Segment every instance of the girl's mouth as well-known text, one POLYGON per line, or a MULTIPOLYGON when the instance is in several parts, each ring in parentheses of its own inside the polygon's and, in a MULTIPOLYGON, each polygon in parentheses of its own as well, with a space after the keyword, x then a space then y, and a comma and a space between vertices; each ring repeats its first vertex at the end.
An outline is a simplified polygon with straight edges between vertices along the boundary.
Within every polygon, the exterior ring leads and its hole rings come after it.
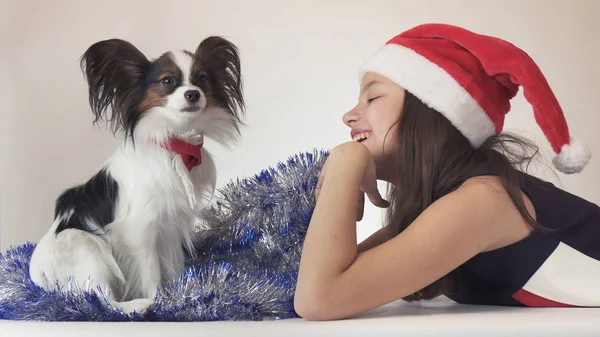
POLYGON ((373 134, 370 132, 361 132, 353 135, 352 140, 358 142, 362 142, 370 137, 373 134))

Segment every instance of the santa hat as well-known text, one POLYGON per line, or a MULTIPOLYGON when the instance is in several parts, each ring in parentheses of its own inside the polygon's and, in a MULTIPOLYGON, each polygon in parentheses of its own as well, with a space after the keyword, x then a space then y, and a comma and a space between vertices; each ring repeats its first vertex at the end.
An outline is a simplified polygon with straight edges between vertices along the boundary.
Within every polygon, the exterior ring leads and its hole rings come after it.
POLYGON ((390 40, 377 52, 364 63, 361 69, 361 78, 367 72, 375 72, 393 81, 445 116, 470 142, 474 147, 478 147, 489 137, 502 131, 506 114, 510 109, 510 100, 517 94, 519 86, 523 86, 524 96, 532 106, 536 121, 557 154, 553 161, 556 168, 565 173, 576 173, 582 170, 592 156, 583 143, 571 137, 561 107, 540 70, 534 62, 525 52, 506 41, 497 38, 474 33, 463 28, 444 24, 424 24, 403 32, 390 40))

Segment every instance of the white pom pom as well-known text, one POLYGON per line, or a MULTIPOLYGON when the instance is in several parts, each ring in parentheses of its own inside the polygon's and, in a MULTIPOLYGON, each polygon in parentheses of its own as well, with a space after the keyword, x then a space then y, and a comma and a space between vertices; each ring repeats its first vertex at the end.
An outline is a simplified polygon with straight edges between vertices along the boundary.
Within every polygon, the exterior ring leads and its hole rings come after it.
POLYGON ((574 138, 571 138, 570 143, 562 146, 561 151, 553 160, 554 166, 560 171, 566 174, 578 173, 582 171, 591 158, 591 153, 584 143, 574 138))

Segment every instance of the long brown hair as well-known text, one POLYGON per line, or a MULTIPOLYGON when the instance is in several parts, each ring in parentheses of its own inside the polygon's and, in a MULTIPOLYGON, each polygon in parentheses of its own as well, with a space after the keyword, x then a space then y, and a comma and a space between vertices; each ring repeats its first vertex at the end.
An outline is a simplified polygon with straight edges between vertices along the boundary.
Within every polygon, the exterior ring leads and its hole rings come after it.
MULTIPOLYGON (((471 177, 479 175, 498 175, 508 194, 525 220, 535 229, 545 230, 530 215, 521 196, 518 180, 518 168, 526 168, 538 152, 538 148, 531 142, 516 136, 504 133, 491 137, 477 149, 473 148, 467 139, 440 113, 426 105, 407 90, 402 113, 398 122, 397 135, 397 147, 394 152, 397 176, 397 182, 389 185, 388 194, 390 206, 387 210, 387 223, 393 236, 397 235, 405 229, 429 206, 438 199, 450 192, 471 177)), ((451 292, 459 280, 453 271, 423 289, 404 298, 409 301, 433 298, 451 292)))

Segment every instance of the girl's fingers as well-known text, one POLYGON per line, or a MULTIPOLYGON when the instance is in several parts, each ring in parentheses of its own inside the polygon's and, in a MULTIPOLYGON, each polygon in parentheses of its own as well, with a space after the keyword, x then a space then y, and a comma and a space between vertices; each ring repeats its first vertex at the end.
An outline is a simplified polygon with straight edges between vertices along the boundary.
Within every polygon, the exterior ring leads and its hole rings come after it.
POLYGON ((366 193, 368 197, 372 204, 376 206, 381 208, 385 208, 389 207, 389 202, 384 199, 383 198, 379 192, 380 191, 376 188, 366 193))

